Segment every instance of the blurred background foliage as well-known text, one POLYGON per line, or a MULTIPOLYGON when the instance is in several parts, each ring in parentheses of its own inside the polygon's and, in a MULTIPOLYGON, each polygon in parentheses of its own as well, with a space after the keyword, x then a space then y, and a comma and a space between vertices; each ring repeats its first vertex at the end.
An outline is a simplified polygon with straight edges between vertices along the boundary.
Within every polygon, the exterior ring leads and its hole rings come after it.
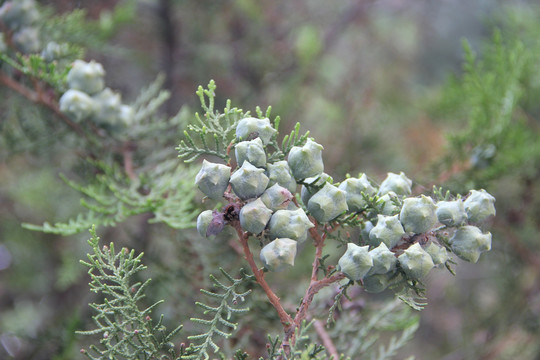
MULTIPOLYGON (((416 183, 417 192, 428 191, 434 183, 457 192, 483 187, 497 198, 497 216, 492 225, 493 251, 482 257, 478 267, 460 262, 456 278, 445 272, 431 272, 427 285, 429 306, 420 313, 420 328, 402 356, 414 354, 419 359, 540 359, 540 121, 540 8, 535 1, 469 0, 346 0, 340 1, 174 0, 86 1, 48 0, 40 1, 54 15, 78 12, 56 35, 88 49, 84 58, 100 61, 107 71, 107 83, 130 101, 161 72, 166 76, 165 86, 173 93, 163 112, 173 116, 181 107, 198 112, 195 89, 214 78, 218 86, 218 108, 223 107, 227 98, 245 110, 273 105, 273 114, 281 116, 283 134, 300 122, 324 147, 325 168, 338 182, 348 173, 366 172, 377 183, 389 172, 405 171, 416 183)), ((84 177, 89 170, 80 164, 74 137, 64 137, 65 128, 56 127, 53 115, 31 105, 8 89, 0 89, 0 128, 14 139, 0 148, 0 358, 33 359, 74 359, 85 342, 73 331, 87 328, 90 319, 88 278, 78 260, 86 258, 88 233, 65 237, 24 230, 19 224, 63 221, 80 211, 79 197, 60 180, 58 173, 84 177)), ((165 297, 166 303, 159 309, 173 326, 188 320, 201 287, 210 287, 209 274, 220 265, 233 274, 238 272, 237 257, 225 240, 208 245, 192 231, 177 231, 162 225, 149 225, 147 214, 134 217, 117 227, 101 229, 102 239, 145 252, 147 275, 153 278, 149 303, 165 297)), ((252 298, 257 327, 239 329, 248 349, 263 349, 267 339, 261 336, 277 322, 274 313, 256 290, 252 298)), ((356 293, 349 325, 363 322, 380 297, 356 293)), ((298 277, 308 273, 309 259, 300 258, 290 280, 271 274, 270 282, 281 285, 278 293, 287 294, 298 277)), ((290 294, 288 307, 294 308, 297 294, 290 294)), ((54 28, 43 24, 43 32, 54 28)))

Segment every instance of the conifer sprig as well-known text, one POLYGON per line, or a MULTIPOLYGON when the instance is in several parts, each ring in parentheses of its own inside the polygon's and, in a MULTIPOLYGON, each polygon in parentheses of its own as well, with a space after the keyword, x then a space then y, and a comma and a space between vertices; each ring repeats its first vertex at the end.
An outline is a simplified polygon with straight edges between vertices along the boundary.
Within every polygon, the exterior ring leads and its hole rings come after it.
POLYGON ((202 117, 196 112, 196 123, 190 124, 184 134, 186 139, 181 141, 177 148, 179 153, 179 157, 185 159, 185 162, 192 162, 202 155, 211 155, 216 156, 224 160, 228 160, 228 148, 234 137, 234 133, 238 121, 248 113, 243 114, 242 110, 237 108, 231 108, 231 104, 230 100, 227 101, 223 113, 215 110, 215 91, 216 87, 215 82, 211 80, 206 90, 200 85, 196 93, 200 100, 202 108, 205 112, 202 117))
MULTIPOLYGON (((329 357, 324 346, 316 343, 308 335, 314 322, 314 321, 307 322, 304 320, 295 330, 295 335, 296 341, 290 345, 289 352, 288 354, 284 351, 282 342, 277 336, 276 338, 268 337, 269 342, 267 347, 268 349, 268 360, 276 360, 280 359, 285 360, 300 360, 309 359, 318 360, 329 359, 329 357)), ((331 358, 335 360, 339 359, 331 358)))
POLYGON ((220 348, 215 341, 215 336, 220 336, 224 338, 229 338, 238 325, 232 320, 233 315, 237 315, 245 313, 249 311, 248 307, 239 306, 239 303, 244 303, 251 290, 243 291, 239 290, 254 279, 254 275, 249 275, 242 269, 240 272, 240 278, 234 278, 223 269, 219 269, 227 281, 228 285, 218 280, 214 275, 210 275, 213 284, 219 292, 212 292, 201 288, 201 292, 208 297, 217 300, 217 305, 210 305, 200 302, 196 302, 197 306, 203 310, 203 314, 209 314, 213 316, 209 319, 195 318, 191 318, 191 321, 208 329, 203 333, 188 337, 189 339, 198 342, 190 347, 196 351, 193 355, 182 357, 184 359, 209 359, 211 351, 218 352, 220 348))
POLYGON ((86 230, 93 225, 104 226, 112 226, 138 214, 151 213, 155 215, 150 221, 154 223, 162 222, 176 229, 188 228, 193 226, 193 220, 196 214, 192 204, 193 194, 190 183, 184 180, 187 177, 194 177, 193 171, 180 166, 175 162, 164 163, 158 168, 141 175, 135 179, 129 179, 118 167, 108 166, 100 161, 93 164, 103 173, 95 177, 97 181, 86 185, 82 185, 63 177, 67 185, 84 195, 81 203, 88 211, 80 214, 64 223, 60 222, 53 224, 46 222, 42 225, 22 224, 26 229, 64 235, 71 235, 86 230))
MULTIPOLYGON (((281 160, 285 159, 285 158, 292 148, 294 146, 303 146, 306 142, 309 136, 309 131, 302 135, 300 135, 300 123, 297 123, 291 133, 285 136, 282 141, 280 146, 276 136, 274 136, 269 144, 277 150, 269 155, 268 160, 269 162, 281 160)), ((274 125, 277 131, 280 122, 280 117, 278 116, 274 121, 274 125)))
POLYGON ((419 326, 419 316, 413 313, 410 307, 404 305, 398 298, 387 300, 381 304, 368 305, 361 303, 354 304, 354 298, 348 305, 347 314, 338 314, 336 321, 327 331, 335 340, 336 347, 344 349, 343 356, 347 356, 347 359, 387 359, 402 358, 403 354, 398 354, 398 350, 402 348, 411 338, 419 326), (361 316, 351 316, 350 312, 361 311, 361 316), (389 333, 397 334, 390 337, 387 341, 383 341, 389 333))
MULTIPOLYGON (((19 71, 26 76, 46 83, 56 90, 60 90, 64 88, 64 84, 65 78, 70 68, 66 66, 59 66, 57 62, 48 62, 40 55, 35 54, 25 55, 17 54, 14 59, 6 54, 0 54, 0 61, 10 65, 13 68, 19 71)), ((71 52, 74 56, 81 55, 77 52, 77 48, 68 47, 67 51, 71 52)))
MULTIPOLYGON (((540 156, 540 147, 536 127, 530 125, 535 116, 531 115, 529 103, 536 93, 535 82, 531 80, 537 72, 538 56, 534 49, 538 46, 538 39, 526 44, 522 38, 496 31, 492 41, 479 58, 468 41, 463 41, 464 57, 463 74, 461 79, 455 79, 449 83, 444 92, 441 102, 444 112, 443 117, 453 119, 466 119, 461 130, 449 136, 450 150, 437 171, 441 173, 441 180, 445 181, 464 172, 478 184, 486 188, 486 182, 519 169, 528 170, 540 156), (451 171, 447 171, 458 160, 461 164, 451 171)), ((459 177, 458 182, 463 183, 459 177)))
POLYGON ((88 261, 80 261, 89 268, 91 291, 104 296, 102 303, 93 303, 89 305, 98 313, 92 317, 96 327, 92 330, 77 332, 83 335, 101 335, 100 345, 91 345, 89 350, 81 350, 89 359, 153 359, 159 357, 163 359, 176 359, 174 346, 171 342, 172 338, 182 329, 181 325, 168 333, 162 323, 162 316, 155 324, 150 316, 154 308, 163 302, 159 301, 147 307, 141 306, 141 302, 145 297, 145 290, 151 280, 149 279, 142 283, 134 280, 134 276, 146 268, 141 261, 143 253, 136 255, 134 250, 129 251, 125 248, 116 251, 113 243, 108 246, 99 247, 99 238, 96 234, 95 227, 90 230, 91 238, 88 242, 92 248, 92 253, 88 254, 88 261))

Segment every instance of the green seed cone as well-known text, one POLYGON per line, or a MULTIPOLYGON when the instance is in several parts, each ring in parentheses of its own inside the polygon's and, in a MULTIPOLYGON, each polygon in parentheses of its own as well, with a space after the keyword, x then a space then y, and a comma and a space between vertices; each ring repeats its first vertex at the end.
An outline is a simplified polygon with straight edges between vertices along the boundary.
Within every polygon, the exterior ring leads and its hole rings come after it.
POLYGON ((269 181, 268 177, 264 174, 264 170, 256 167, 247 161, 244 161, 243 165, 232 174, 230 181, 231 186, 234 192, 240 199, 244 200, 260 196, 265 190, 269 181))
POLYGON ((265 228, 269 221, 272 215, 272 211, 266 207, 262 200, 260 198, 244 205, 240 211, 239 218, 241 226, 244 230, 256 235, 261 233, 265 228))
POLYGON ((361 280, 369 271, 373 265, 373 261, 371 256, 369 253, 369 246, 359 246, 353 243, 347 243, 347 249, 343 256, 339 259, 338 264, 339 271, 343 272, 346 276, 352 280, 357 281, 361 280))
POLYGON ((367 178, 366 174, 361 174, 360 178, 350 178, 346 179, 339 185, 339 189, 346 192, 346 199, 349 210, 355 212, 360 211, 365 208, 367 204, 364 198, 364 195, 368 196, 372 196, 376 194, 377 190, 373 187, 367 178))
POLYGON ((466 261, 476 263, 478 260, 482 252, 489 251, 491 248, 491 242, 492 238, 491 233, 487 232, 485 235, 478 227, 468 225, 457 229, 454 235, 449 241, 452 250, 457 256, 466 261))
POLYGON ((412 180, 406 177, 406 176, 402 171, 399 175, 394 173, 389 173, 385 179, 381 184, 379 188, 378 194, 383 195, 391 191, 395 192, 398 195, 410 195, 412 191, 411 188, 412 184, 412 180))
POLYGON ((276 183, 283 187, 287 189, 292 193, 296 192, 297 185, 296 181, 293 176, 287 162, 285 160, 267 164, 267 174, 270 180, 269 182, 269 186, 276 184, 276 183))
POLYGON ((380 243, 383 243, 390 249, 397 245, 397 244, 401 239, 405 232, 398 218, 398 215, 390 216, 382 215, 378 214, 378 221, 375 227, 371 230, 369 234, 370 244, 373 246, 379 246, 380 243))
POLYGON ((426 248, 425 246, 425 251, 430 255, 435 265, 444 265, 449 258, 448 252, 444 247, 434 244, 436 243, 430 242, 428 246, 426 248))
POLYGON ((208 237, 207 235, 207 231, 210 224, 213 219, 212 210, 204 210, 197 218, 197 225, 196 225, 198 233, 203 237, 208 237))
POLYGON ((203 160, 202 167, 195 179, 195 183, 204 194, 210 198, 215 199, 221 198, 227 188, 229 182, 231 169, 226 165, 208 162, 207 160, 203 160))
POLYGON ((102 65, 94 61, 87 62, 80 60, 75 60, 72 67, 67 75, 67 83, 69 88, 79 90, 91 95, 101 92, 104 88, 104 80, 105 72, 102 65))
POLYGON ((365 291, 371 293, 379 293, 383 291, 388 287, 390 283, 388 274, 375 274, 373 275, 368 275, 362 279, 362 283, 365 291))
POLYGON ((323 188, 313 195, 310 199, 307 206, 309 212, 318 222, 327 222, 334 219, 342 213, 348 210, 346 198, 346 193, 333 185, 326 183, 323 188))
POLYGON ((314 226, 309 219, 303 210, 300 208, 296 210, 278 210, 273 214, 269 224, 269 236, 271 239, 285 237, 302 242, 306 239, 308 230, 314 226))
POLYGON ((289 190, 283 187, 278 184, 274 184, 274 185, 265 190, 265 191, 260 198, 267 207, 273 211, 287 209, 290 203, 293 198, 293 196, 289 190))
POLYGON ((400 204, 401 202, 398 196, 395 192, 391 191, 390 191, 379 198, 382 201, 383 205, 381 210, 381 214, 391 216, 398 214, 400 211, 400 204))
POLYGON ((109 88, 105 88, 104 90, 92 96, 96 104, 96 110, 94 113, 92 118, 97 124, 102 125, 110 126, 121 125, 120 119, 121 115, 121 107, 122 105, 120 93, 116 93, 109 88))
POLYGON ((436 206, 437 206, 436 214, 439 222, 447 226, 459 226, 463 224, 467 219, 467 214, 463 202, 460 200, 456 200, 452 201, 441 201, 437 202, 436 206))
POLYGON ((475 190, 471 191, 469 196, 464 202, 464 206, 466 210, 468 218, 472 222, 476 223, 481 222, 492 216, 496 215, 496 210, 494 205, 495 201, 494 197, 484 190, 483 189, 479 191, 475 190))
POLYGON ((63 94, 59 101, 60 111, 61 111, 74 121, 79 122, 88 118, 93 114, 96 108, 96 104, 92 98, 85 93, 78 90, 70 89, 63 94))
POLYGON ((437 221, 436 211, 436 207, 432 199, 422 195, 421 197, 404 199, 402 208, 400 214, 400 220, 406 232, 411 232, 417 234, 424 233, 433 228, 437 221))
POLYGON ((266 155, 262 141, 259 137, 255 139, 250 141, 243 141, 235 145, 235 154, 238 165, 240 166, 246 161, 247 161, 256 167, 262 168, 266 167, 266 155))
POLYGON ((309 138, 303 147, 294 146, 290 151, 288 157, 288 163, 295 179, 300 180, 316 176, 322 173, 324 169, 322 154, 323 147, 309 138))
POLYGON ((368 275, 384 274, 395 269, 396 267, 397 260, 393 252, 391 252, 385 244, 381 243, 379 246, 373 249, 369 252, 373 260, 373 266, 369 272, 368 275))
POLYGON ((274 240, 265 246, 263 248, 260 253, 260 258, 266 268, 271 271, 282 271, 293 266, 294 266, 294 261, 297 249, 297 242, 291 239, 285 238, 279 238, 274 240))
POLYGON ((419 279, 427 275, 434 266, 431 256, 417 243, 415 243, 403 252, 398 258, 398 260, 404 272, 411 278, 415 279, 419 279))
POLYGON ((249 117, 250 118, 245 118, 239 121, 236 130, 236 136, 237 140, 247 140, 248 138, 259 137, 264 145, 267 145, 270 141, 272 137, 277 131, 272 127, 270 122, 268 118, 262 119, 255 118, 249 117))
POLYGON ((304 179, 303 182, 307 185, 302 185, 301 190, 301 200, 306 207, 309 201, 309 200, 327 181, 332 182, 332 177, 325 173, 322 173, 317 176, 304 179))

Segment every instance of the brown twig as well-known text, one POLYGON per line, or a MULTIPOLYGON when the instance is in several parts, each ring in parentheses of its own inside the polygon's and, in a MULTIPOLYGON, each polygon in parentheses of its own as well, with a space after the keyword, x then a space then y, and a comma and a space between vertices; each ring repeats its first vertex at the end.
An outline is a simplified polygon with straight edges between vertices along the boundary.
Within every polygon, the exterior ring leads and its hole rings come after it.
POLYGON ((313 324, 314 327, 325 348, 334 360, 338 360, 339 358, 339 354, 332 340, 327 332, 325 328, 325 326, 322 321, 318 320, 316 320, 313 324))
POLYGON ((301 325, 302 321, 307 318, 307 312, 315 296, 321 289, 345 278, 345 275, 340 272, 336 274, 329 277, 326 277, 320 280, 312 281, 309 286, 303 299, 294 319, 294 326, 289 329, 286 333, 286 340, 290 339, 290 341, 294 343, 294 330, 301 325))
POLYGON ((340 272, 334 275, 325 277, 319 280, 318 279, 318 274, 320 262, 322 255, 322 251, 326 237, 326 234, 321 235, 317 232, 316 227, 309 229, 309 232, 313 239, 316 250, 312 268, 312 274, 310 283, 303 298, 294 318, 294 325, 287 330, 285 330, 285 336, 284 343, 290 342, 294 344, 295 340, 294 333, 296 328, 300 326, 302 322, 306 319, 308 310, 315 296, 321 289, 345 278, 344 274, 340 272))
POLYGON ((132 180, 136 179, 138 177, 137 176, 134 170, 133 163, 133 153, 136 149, 136 144, 132 142, 129 141, 124 143, 122 147, 122 151, 124 166, 124 170, 128 177, 132 180))
POLYGON ((320 259, 322 256, 322 250, 324 246, 324 241, 326 237, 325 235, 321 236, 316 230, 316 227, 315 227, 308 230, 313 239, 316 251, 315 254, 314 261, 312 265, 312 270, 311 281, 317 281, 317 276, 320 263, 320 259))
POLYGON ((280 300, 267 283, 264 277, 264 271, 258 268, 254 260, 253 254, 249 248, 248 240, 249 238, 249 233, 243 231, 240 226, 240 223, 237 221, 231 224, 236 229, 240 243, 243 249, 244 255, 254 274, 257 282, 264 290, 270 302, 276 310, 283 326, 286 332, 292 327, 293 321, 292 317, 287 313, 281 304, 280 300))

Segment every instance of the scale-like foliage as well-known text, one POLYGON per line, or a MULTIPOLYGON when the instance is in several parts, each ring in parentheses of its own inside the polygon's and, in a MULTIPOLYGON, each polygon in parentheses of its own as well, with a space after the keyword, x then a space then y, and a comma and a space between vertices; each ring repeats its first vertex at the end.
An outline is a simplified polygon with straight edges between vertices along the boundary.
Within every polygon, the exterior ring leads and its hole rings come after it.
POLYGON ((105 41, 115 34, 119 28, 133 20, 136 14, 136 0, 126 0, 120 2, 111 10, 103 10, 97 20, 90 19, 85 9, 81 8, 74 9, 73 11, 54 16, 52 9, 46 8, 42 8, 45 18, 43 22, 42 30, 46 38, 59 42, 68 42, 86 48, 95 48, 100 47, 102 51, 114 51, 118 52, 118 46, 113 46, 105 41))
MULTIPOLYGON (((59 90, 63 89, 66 75, 69 71, 70 67, 66 66, 59 66, 58 62, 47 62, 41 55, 35 54, 25 55, 17 54, 15 59, 6 54, 0 53, 0 61, 4 62, 20 72, 26 76, 45 82, 53 88, 59 90)), ((81 55, 78 48, 67 46, 66 53, 68 58, 76 58, 81 55)))
MULTIPOLYGON (((268 359, 271 360, 277 359, 294 360, 306 360, 310 359, 317 360, 329 359, 328 355, 324 346, 318 344, 310 338, 309 333, 313 325, 314 321, 308 323, 304 320, 299 328, 295 329, 295 337, 296 341, 290 347, 290 351, 287 355, 281 346, 281 340, 277 337, 275 338, 269 337, 268 353, 268 359)), ((341 356, 340 360, 344 358, 341 356)))
MULTIPOLYGON (((285 136, 280 147, 275 137, 273 137, 270 144, 277 150, 269 155, 268 161, 271 162, 272 161, 283 160, 292 148, 294 146, 301 146, 305 144, 309 136, 309 131, 302 135, 300 135, 300 123, 297 123, 291 133, 285 136)), ((279 127, 280 119, 278 115, 274 122, 276 131, 279 127)), ((271 107, 269 107, 267 111, 267 118, 270 115, 271 107)), ((263 117, 260 114, 259 117, 263 117)))
POLYGON ((203 333, 187 337, 197 343, 189 347, 195 352, 191 355, 181 357, 184 359, 210 359, 210 352, 218 352, 220 348, 216 343, 215 337, 219 336, 224 338, 228 338, 232 335, 232 331, 236 330, 238 323, 233 322, 232 316, 248 312, 250 308, 239 306, 239 303, 244 302, 246 297, 252 290, 243 291, 240 289, 253 280, 254 276, 246 274, 243 269, 240 272, 240 278, 236 279, 229 274, 225 270, 219 269, 229 284, 225 284, 212 275, 210 276, 213 284, 219 292, 212 292, 201 288, 202 293, 212 299, 216 299, 217 305, 210 305, 200 302, 195 303, 203 310, 204 315, 210 314, 211 318, 207 319, 199 318, 191 318, 191 321, 202 326, 207 330, 203 333))
MULTIPOLYGON (((90 304, 97 313, 93 318, 97 328, 80 334, 101 335, 100 346, 93 345, 85 354, 92 359, 208 359, 214 354, 223 358, 221 340, 231 338, 238 326, 234 316, 250 310, 243 303, 250 290, 245 291, 245 285, 255 280, 262 287, 283 324, 283 338, 270 339, 269 354, 270 359, 328 359, 327 350, 311 337, 308 308, 321 289, 350 277, 350 281, 342 286, 330 310, 330 318, 339 317, 332 340, 318 334, 325 345, 334 340, 341 341, 339 348, 350 352, 339 357, 363 355, 378 360, 391 359, 418 328, 417 317, 397 308, 397 302, 358 316, 368 320, 358 324, 339 306, 344 299, 361 302, 365 299, 349 299, 345 291, 356 283, 368 289, 361 276, 352 276, 346 266, 362 265, 350 260, 332 264, 325 263, 328 256, 321 253, 326 239, 336 238, 338 248, 345 244, 358 247, 349 232, 365 230, 369 221, 374 222, 385 205, 393 205, 392 216, 404 209, 404 197, 411 195, 410 189, 401 197, 383 201, 382 191, 373 194, 361 193, 366 205, 348 212, 344 192, 336 192, 326 184, 310 186, 294 170, 293 189, 302 186, 317 194, 303 204, 293 201, 300 211, 312 216, 309 233, 316 248, 310 284, 295 314, 274 292, 254 259, 248 241, 251 230, 243 228, 241 210, 248 198, 235 189, 218 195, 228 202, 221 216, 215 206, 211 221, 220 220, 235 228, 245 257, 254 276, 241 271, 240 278, 234 278, 222 269, 225 283, 211 275, 214 291, 200 290, 212 301, 196 303, 205 315, 190 321, 203 328, 202 333, 187 338, 194 343, 188 347, 180 346, 178 355, 169 341, 182 327, 167 333, 160 320, 154 323, 149 314, 160 302, 144 307, 144 291, 150 281, 138 282, 133 278, 145 268, 134 251, 115 251, 114 246, 100 248, 95 225, 114 226, 131 216, 144 213, 153 214, 151 222, 161 222, 179 230, 193 225, 193 171, 176 163, 167 147, 182 133, 185 137, 177 148, 180 157, 189 163, 203 156, 216 157, 234 166, 230 152, 236 144, 236 129, 240 120, 251 115, 226 102, 223 112, 216 110, 214 81, 196 91, 205 112, 184 130, 185 107, 172 119, 162 119, 157 110, 171 95, 161 89, 163 78, 157 78, 130 106, 120 101, 120 94, 108 88, 104 96, 114 99, 125 116, 99 117, 93 111, 105 109, 94 90, 87 93, 93 97, 88 106, 92 111, 70 112, 62 100, 69 101, 66 85, 77 91, 75 86, 66 81, 70 58, 81 54, 78 45, 66 44, 66 56, 61 55, 51 63, 38 53, 22 56, 8 40, 8 51, 0 56, 1 80, 12 90, 50 111, 61 125, 69 127, 78 143, 69 150, 81 150, 82 158, 91 158, 94 174, 82 185, 64 177, 66 183, 84 196, 80 203, 88 210, 65 223, 25 226, 30 229, 66 235, 92 227, 90 243, 94 251, 84 264, 90 267, 91 289, 104 297, 100 304, 90 304), (317 214, 317 205, 333 211, 336 202, 341 202, 341 209, 331 216, 317 214), (387 345, 376 348, 388 331, 399 331, 402 335, 389 338, 387 345), (44 98, 42 89, 51 93, 44 98)), ((530 62, 524 45, 519 43, 509 51, 495 46, 493 67, 489 61, 479 63, 468 50, 467 73, 462 85, 470 109, 470 127, 454 138, 454 145, 465 145, 466 151, 473 147, 502 149, 531 138, 512 122, 524 123, 516 113, 523 92, 522 81, 530 62), (487 128, 488 132, 472 140, 472 136, 487 128)), ((271 123, 276 133, 265 142, 265 164, 287 159, 292 170, 296 161, 289 154, 293 147, 304 145, 310 133, 300 134, 300 122, 282 140, 278 141, 280 118, 276 116, 271 123)), ((390 287, 403 302, 418 310, 424 306, 422 285, 414 273, 398 265, 387 272, 396 283, 390 287)), ((99 22, 89 22, 85 27, 96 31, 86 41, 98 43, 113 32, 115 26, 133 16, 136 0, 128 0, 111 12, 102 13, 99 22)), ((54 31, 70 33, 72 42, 78 43, 76 30, 86 15, 78 11, 49 22, 54 31)), ((392 245, 396 256, 410 247, 425 245, 420 235, 429 233, 424 228, 392 245)), ((255 117, 271 119, 271 106, 264 112, 257 106, 255 117)), ((451 196, 436 188, 434 199, 446 200, 451 196)), ((304 176, 317 176, 323 171, 322 160, 313 168, 321 169, 304 176)), ((249 356, 241 349, 234 354, 236 359, 245 359, 249 356)), ((428 228, 431 233, 441 230, 434 221, 428 228)), ((56 40, 58 35, 46 30, 44 37, 56 40)), ((297 254, 295 245, 286 249, 286 255, 297 254)), ((272 270, 263 251, 262 259, 268 270, 272 270)), ((263 245, 267 232, 258 238, 263 245)), ((433 202, 423 208, 433 208, 433 202)))
POLYGON ((387 301, 383 306, 379 305, 374 305, 362 310, 362 316, 351 316, 344 313, 342 317, 338 317, 336 322, 332 329, 329 331, 331 335, 337 335, 336 345, 342 345, 341 348, 345 349, 345 355, 354 358, 368 358, 381 360, 394 358, 398 350, 404 346, 407 341, 409 341, 417 329, 419 324, 419 316, 411 313, 411 309, 403 304, 399 299, 387 301), (392 336, 385 345, 383 341, 385 333, 390 332, 402 332, 397 336, 392 336))
POLYGON ((177 148, 180 157, 185 158, 187 162, 191 162, 203 155, 213 155, 225 160, 228 158, 229 145, 234 136, 233 135, 239 120, 245 116, 240 108, 231 108, 231 104, 230 99, 227 103, 223 113, 215 109, 215 94, 216 86, 213 80, 208 85, 206 90, 200 85, 196 93, 200 100, 202 108, 205 112, 202 117, 196 112, 196 119, 197 123, 190 124, 184 133, 186 140, 182 140, 177 148))
POLYGON ((123 221, 132 216, 144 213, 151 213, 155 215, 151 222, 162 222, 173 228, 180 229, 192 227, 195 214, 192 204, 194 194, 191 188, 191 184, 185 179, 194 179, 194 172, 174 162, 168 162, 162 164, 152 172, 152 178, 146 178, 142 176, 133 180, 129 179, 124 172, 116 167, 109 167, 100 162, 95 162, 96 167, 103 173, 96 176, 96 182, 83 186, 63 177, 64 181, 71 187, 85 196, 81 203, 88 211, 64 223, 60 222, 53 224, 46 222, 42 225, 22 224, 27 229, 65 235, 71 235, 86 230, 93 225, 102 226, 112 226, 123 221))
POLYGON ((531 43, 525 44, 520 38, 504 37, 500 31, 495 31, 492 43, 488 44, 480 59, 467 41, 463 45, 465 56, 463 79, 452 79, 443 94, 442 107, 444 111, 443 117, 457 118, 466 120, 461 129, 449 137, 451 150, 442 167, 457 159, 465 163, 466 176, 484 186, 485 182, 517 169, 525 170, 534 166, 540 157, 540 145, 538 141, 538 132, 531 124, 535 110, 528 105, 529 98, 539 91, 536 79, 536 65, 539 61, 536 49, 539 45, 537 37, 531 43))
MULTIPOLYGON (((231 106, 231 101, 227 100, 226 105, 222 113, 215 109, 215 91, 217 87, 212 79, 205 90, 201 85, 196 92, 201 102, 201 106, 205 112, 202 117, 196 112, 196 123, 189 124, 184 132, 185 140, 181 141, 177 148, 180 157, 187 162, 192 162, 201 156, 208 155, 215 156, 225 161, 229 159, 230 146, 234 144, 236 126, 241 119, 250 116, 250 111, 244 113, 241 109, 231 106)), ((268 158, 269 162, 283 160, 293 146, 302 146, 306 141, 310 132, 300 135, 300 125, 298 122, 290 134, 285 136, 280 147, 275 134, 269 143, 275 150, 268 158)), ((264 112, 257 106, 256 111, 258 118, 270 118, 271 112, 271 106, 264 112)), ((273 120, 274 129, 278 130, 280 122, 279 116, 273 120)))
POLYGON ((159 356, 163 359, 175 359, 176 355, 174 347, 171 342, 172 338, 182 329, 181 325, 168 333, 162 322, 162 315, 156 323, 151 319, 151 314, 154 308, 163 301, 158 301, 146 307, 140 305, 145 296, 145 290, 151 280, 149 279, 142 283, 135 280, 136 275, 146 268, 141 261, 143 254, 136 255, 134 250, 129 251, 125 247, 117 252, 113 244, 100 248, 99 239, 93 227, 91 232, 91 238, 88 242, 92 248, 92 253, 88 254, 88 261, 80 261, 88 267, 91 278, 90 286, 92 291, 103 296, 103 302, 90 304, 97 314, 92 317, 96 327, 92 330, 77 332, 83 335, 101 335, 100 346, 91 345, 89 350, 81 350, 89 359, 153 359, 159 356))
POLYGON ((158 114, 158 110, 169 97, 169 92, 162 90, 164 76, 158 76, 156 80, 146 88, 142 89, 139 96, 132 105, 134 112, 133 123, 121 132, 112 134, 111 138, 89 147, 102 161, 88 160, 98 175, 89 183, 84 185, 63 177, 65 183, 85 197, 80 202, 88 210, 75 216, 67 221, 51 224, 47 222, 40 226, 28 224, 23 224, 28 229, 64 235, 69 235, 85 231, 93 225, 102 226, 113 226, 132 216, 144 213, 150 213, 154 215, 150 222, 161 222, 177 229, 192 227, 195 215, 192 202, 194 195, 191 186, 195 171, 180 164, 172 157, 173 151, 164 146, 179 134, 186 116, 186 109, 182 109, 178 114, 170 119, 165 119, 158 114), (130 157, 138 156, 137 161, 141 166, 130 175, 125 167, 126 158, 123 152, 131 151, 130 157), (118 147, 119 142, 123 143, 124 150, 119 151, 124 157, 124 169, 120 166, 114 156, 109 155, 111 146, 118 147), (163 144, 164 151, 152 152, 144 149, 155 149, 157 144, 163 144), (133 150, 129 148, 131 144, 136 144, 133 150))
MULTIPOLYGON (((405 344, 411 340, 419 326, 419 321, 414 321, 416 322, 411 322, 411 324, 403 329, 401 334, 399 337, 393 336, 391 337, 387 346, 381 345, 378 349, 378 353, 370 358, 373 360, 382 360, 391 359, 398 354, 398 350, 400 350, 405 344)), ((412 360, 415 358, 413 357, 408 358, 412 360)))

